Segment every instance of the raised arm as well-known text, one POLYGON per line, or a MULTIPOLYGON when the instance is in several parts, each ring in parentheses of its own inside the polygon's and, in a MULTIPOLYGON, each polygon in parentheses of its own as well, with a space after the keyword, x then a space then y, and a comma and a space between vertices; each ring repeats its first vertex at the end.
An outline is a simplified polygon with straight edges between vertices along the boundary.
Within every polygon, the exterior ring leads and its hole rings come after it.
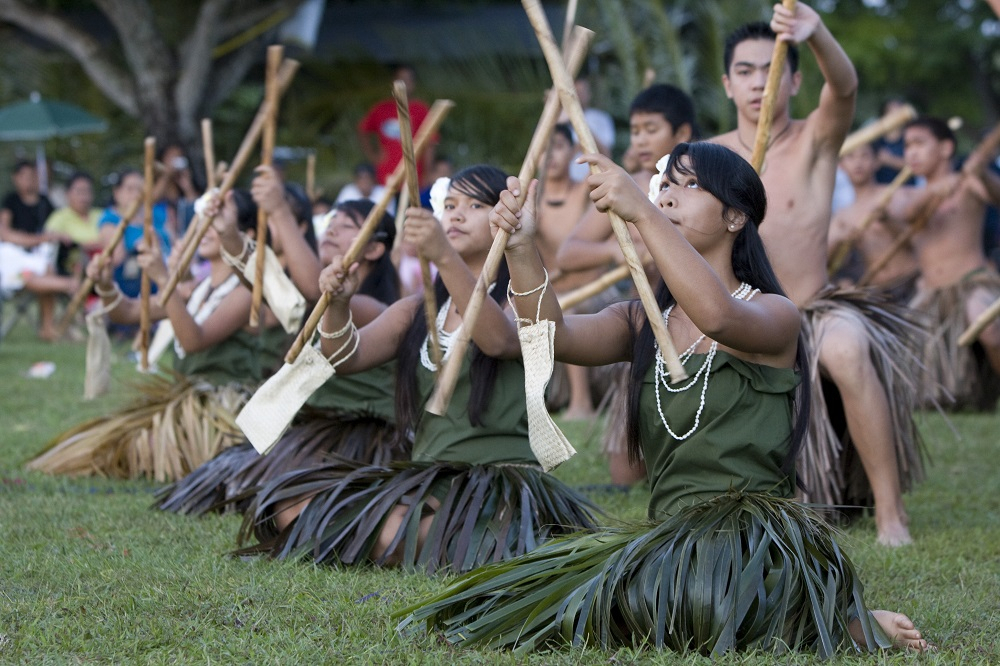
POLYGON ((857 73, 851 61, 815 10, 798 1, 794 12, 788 10, 780 4, 775 5, 771 26, 780 40, 795 44, 807 43, 814 55, 825 80, 818 107, 810 114, 809 121, 813 135, 817 143, 835 154, 839 151, 853 120, 858 84, 857 73))
MULTIPOLYGON (((799 311, 787 298, 771 294, 761 294, 749 301, 731 298, 730 290, 713 267, 688 241, 671 218, 678 217, 669 192, 660 196, 660 209, 651 203, 626 172, 609 159, 600 155, 585 155, 582 160, 601 166, 602 172, 588 177, 592 198, 599 210, 613 210, 627 222, 634 224, 645 242, 660 273, 680 307, 702 333, 723 345, 748 354, 758 354, 786 362, 794 358, 800 323, 799 311)), ((693 176, 686 176, 679 183, 664 181, 663 187, 696 189, 698 185, 693 176)), ((731 231, 738 232, 747 221, 742 219, 729 221, 731 231)), ((724 224, 721 219, 707 220, 704 223, 724 224)), ((707 191, 701 190, 700 195, 712 197, 707 191)), ((689 221, 692 214, 689 209, 685 213, 689 221)))

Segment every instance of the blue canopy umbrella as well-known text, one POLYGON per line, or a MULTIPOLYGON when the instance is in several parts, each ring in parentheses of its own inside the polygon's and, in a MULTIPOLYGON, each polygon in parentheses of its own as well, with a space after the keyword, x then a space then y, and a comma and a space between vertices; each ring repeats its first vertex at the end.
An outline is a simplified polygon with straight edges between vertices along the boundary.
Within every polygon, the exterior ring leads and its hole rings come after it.
POLYGON ((40 180, 44 192, 46 183, 45 153, 42 142, 52 138, 66 137, 81 134, 107 131, 107 122, 72 104, 57 101, 43 100, 39 94, 34 91, 28 101, 13 104, 0 109, 0 141, 38 141, 36 156, 38 162, 40 180))

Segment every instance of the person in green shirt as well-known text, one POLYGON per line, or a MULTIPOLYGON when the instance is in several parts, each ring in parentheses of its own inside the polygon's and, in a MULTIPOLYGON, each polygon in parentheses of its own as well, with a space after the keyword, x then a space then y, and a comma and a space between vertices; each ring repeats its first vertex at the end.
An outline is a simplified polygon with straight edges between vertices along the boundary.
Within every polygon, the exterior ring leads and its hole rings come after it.
POLYGON ((86 249, 100 248, 100 238, 98 223, 101 216, 101 210, 93 206, 94 199, 93 180, 90 175, 82 172, 75 172, 67 182, 67 206, 59 209, 50 214, 45 223, 45 231, 59 235, 86 249))
POLYGON ((794 500, 796 454, 805 437, 809 408, 808 368, 797 308, 782 292, 757 231, 767 209, 765 189, 753 168, 729 148, 707 143, 681 144, 661 163, 647 199, 626 172, 602 155, 582 157, 602 170, 586 180, 598 210, 612 210, 638 230, 662 278, 656 295, 665 323, 690 378, 674 382, 637 301, 613 305, 594 315, 564 315, 550 292, 531 290, 548 280, 537 251, 532 182, 522 209, 514 196, 523 185, 512 178, 490 222, 511 234, 506 250, 513 293, 533 294, 515 299, 515 306, 556 323, 555 358, 585 365, 632 361, 627 410, 627 440, 632 459, 644 458, 651 491, 646 524, 584 532, 552 541, 513 561, 472 571, 437 595, 398 612, 404 631, 422 625, 441 632, 450 643, 531 650, 556 643, 614 648, 641 644, 715 655, 738 649, 772 650, 811 649, 826 657, 839 648, 861 652, 890 644, 923 650, 927 644, 905 614, 867 610, 856 571, 821 518, 794 500))
MULTIPOLYGON (((337 368, 337 375, 357 373, 396 359, 395 414, 397 429, 414 437, 411 460, 379 466, 341 461, 283 475, 265 486, 246 515, 241 539, 259 541, 240 552, 265 552, 277 557, 309 555, 316 561, 355 564, 369 561, 429 571, 466 570, 485 562, 503 560, 528 551, 549 537, 593 524, 593 504, 550 476, 543 474, 529 445, 523 369, 516 323, 502 305, 510 275, 502 264, 490 298, 485 299, 448 412, 440 416, 425 412, 438 369, 431 355, 422 293, 401 299, 360 329, 351 320, 361 265, 344 266, 338 256, 319 276, 320 288, 332 298, 319 328, 323 352, 337 368)), ((405 211, 404 239, 437 267, 435 325, 446 359, 491 246, 488 214, 506 185, 506 174, 493 167, 474 165, 435 186, 432 202, 439 219, 422 207, 405 211)))

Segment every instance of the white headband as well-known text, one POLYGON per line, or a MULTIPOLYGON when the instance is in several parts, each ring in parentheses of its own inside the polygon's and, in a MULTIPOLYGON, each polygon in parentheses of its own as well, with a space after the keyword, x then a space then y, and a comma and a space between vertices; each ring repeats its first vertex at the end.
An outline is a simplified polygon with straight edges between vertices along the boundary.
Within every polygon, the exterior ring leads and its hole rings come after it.
POLYGON ((670 154, 666 154, 657 161, 656 166, 658 173, 651 178, 649 187, 648 196, 649 200, 654 203, 661 189, 663 179, 665 176, 668 163, 670 158, 670 154))

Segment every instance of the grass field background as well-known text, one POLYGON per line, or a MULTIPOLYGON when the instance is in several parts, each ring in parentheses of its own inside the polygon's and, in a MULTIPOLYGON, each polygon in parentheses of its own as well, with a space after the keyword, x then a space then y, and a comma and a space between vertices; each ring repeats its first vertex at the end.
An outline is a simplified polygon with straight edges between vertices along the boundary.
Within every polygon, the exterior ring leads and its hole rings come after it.
MULTIPOLYGON (((0 347, 0 663, 439 664, 634 664, 711 663, 705 658, 635 648, 616 651, 565 649, 528 656, 454 649, 430 635, 404 639, 396 635, 390 611, 442 587, 442 579, 368 567, 341 569, 304 563, 228 557, 240 521, 237 516, 190 518, 149 510, 155 485, 147 482, 56 478, 24 470, 24 463, 55 435, 83 419, 124 405, 138 376, 124 358, 125 348, 117 348, 112 393, 94 402, 82 401, 84 343, 49 345, 36 342, 27 324, 20 324, 0 347), (57 371, 46 380, 22 376, 34 362, 54 361, 57 371)), ((939 650, 927 656, 898 653, 839 657, 834 663, 1000 664, 1000 422, 995 415, 956 415, 948 422, 936 413, 919 416, 931 459, 927 481, 907 497, 915 545, 893 550, 877 546, 870 517, 847 527, 841 542, 858 566, 871 607, 897 609, 909 614, 939 650)), ((581 453, 555 472, 574 487, 608 482, 592 425, 563 424, 581 453)), ((616 518, 641 519, 647 495, 642 488, 626 493, 597 492, 592 498, 616 518)), ((714 663, 812 663, 813 655, 732 654, 714 663)))

